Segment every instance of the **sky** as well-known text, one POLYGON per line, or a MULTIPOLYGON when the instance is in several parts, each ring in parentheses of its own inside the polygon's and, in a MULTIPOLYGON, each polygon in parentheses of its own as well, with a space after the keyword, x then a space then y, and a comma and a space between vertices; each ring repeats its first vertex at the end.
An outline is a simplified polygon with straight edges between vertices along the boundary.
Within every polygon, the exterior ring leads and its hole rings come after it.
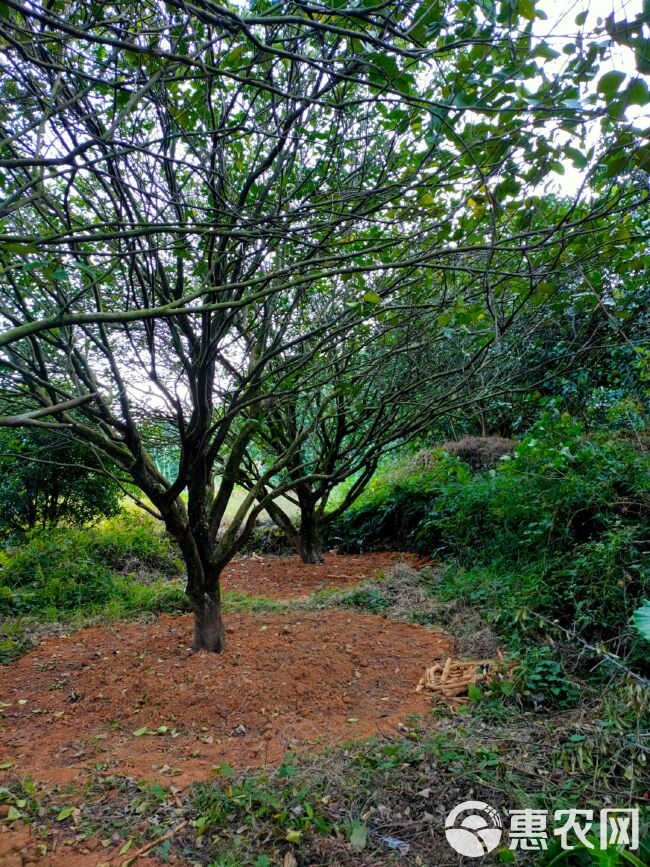
MULTIPOLYGON (((539 22, 538 31, 540 35, 553 34, 549 41, 553 46, 553 37, 560 42, 576 32, 575 18, 581 13, 587 12, 587 18, 583 27, 585 33, 593 32, 613 11, 615 20, 632 20, 642 12, 643 0, 538 0, 535 7, 545 12, 548 17, 547 21, 539 22)), ((639 74, 635 64, 634 52, 625 46, 613 43, 609 51, 609 58, 601 66, 598 77, 611 70, 624 71, 629 76, 628 82, 639 74)), ((555 187, 564 194, 572 195, 578 191, 584 174, 577 169, 568 160, 564 162, 565 175, 552 177, 547 189, 555 187)), ((650 125, 650 107, 631 106, 626 113, 626 118, 636 124, 640 122, 646 126, 650 125)), ((556 61, 559 69, 566 58, 564 56, 556 61)))

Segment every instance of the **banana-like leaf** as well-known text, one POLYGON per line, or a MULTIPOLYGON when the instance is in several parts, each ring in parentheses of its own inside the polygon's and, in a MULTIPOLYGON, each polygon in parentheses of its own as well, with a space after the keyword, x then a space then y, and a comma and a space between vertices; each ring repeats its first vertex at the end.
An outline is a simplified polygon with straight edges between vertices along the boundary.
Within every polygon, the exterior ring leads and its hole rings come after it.
POLYGON ((643 605, 637 610, 633 614, 632 620, 635 627, 646 640, 650 641, 650 600, 645 600, 643 605))

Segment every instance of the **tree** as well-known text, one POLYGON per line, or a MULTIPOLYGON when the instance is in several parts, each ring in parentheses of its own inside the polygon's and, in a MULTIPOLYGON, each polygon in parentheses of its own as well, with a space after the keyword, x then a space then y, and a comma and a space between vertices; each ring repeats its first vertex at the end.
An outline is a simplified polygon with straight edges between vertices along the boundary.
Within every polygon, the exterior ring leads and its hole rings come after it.
POLYGON ((114 516, 120 510, 121 490, 117 481, 109 477, 91 450, 76 440, 68 440, 55 432, 33 428, 14 430, 0 428, 0 535, 7 535, 33 529, 38 526, 45 528, 64 523, 82 525, 102 517, 114 516))
MULTIPOLYGON (((557 53, 533 32, 534 4, 514 6, 392 2, 355 8, 256 1, 241 11, 204 1, 103 5, 83 0, 72 7, 5 0, 0 21, 1 57, 0 166, 3 170, 0 236, 2 387, 11 405, 2 425, 62 431, 110 459, 142 491, 179 545, 187 567, 187 593, 195 615, 194 648, 220 651, 224 642, 218 576, 246 539, 259 512, 283 492, 282 473, 328 409, 323 405, 263 470, 223 535, 217 534, 247 451, 269 412, 313 397, 345 335, 385 317, 408 318, 399 287, 421 281, 423 295, 413 303, 426 311, 428 279, 468 273, 482 293, 479 307, 448 295, 449 316, 487 322, 485 342, 498 341, 505 309, 513 317, 571 257, 575 238, 590 238, 590 221, 635 208, 641 199, 640 185, 616 185, 576 217, 575 201, 541 214, 524 185, 535 188, 606 111, 600 103, 575 106, 577 88, 593 77, 605 47, 577 35, 567 68, 550 76, 543 64, 557 53), (177 440, 179 467, 157 468, 155 431, 163 429, 177 440)), ((592 159, 606 166, 612 156, 607 142, 592 159)))
MULTIPOLYGON (((462 314, 455 330, 445 326, 450 306, 448 285, 426 288, 426 306, 418 304, 419 285, 415 292, 400 286, 399 296, 406 315, 384 312, 378 292, 367 293, 377 308, 372 327, 365 324, 350 333, 331 351, 327 365, 320 364, 305 373, 312 385, 308 394, 300 394, 295 401, 270 405, 240 472, 240 480, 249 490, 258 485, 261 477, 297 441, 290 458, 271 482, 296 509, 296 517, 276 500, 267 503, 266 510, 306 563, 322 563, 327 528, 363 493, 382 458, 417 435, 427 432, 438 417, 447 416, 498 394, 512 384, 503 354, 503 331, 498 345, 491 339, 493 324, 477 311, 482 309, 483 288, 464 281, 464 310, 475 308, 462 325, 462 314), (345 492, 332 501, 333 492, 349 479, 345 492)), ((520 317, 516 321, 523 332, 533 333, 537 316, 531 315, 526 328, 520 317)), ((267 489, 263 485, 259 494, 266 497, 267 489)))

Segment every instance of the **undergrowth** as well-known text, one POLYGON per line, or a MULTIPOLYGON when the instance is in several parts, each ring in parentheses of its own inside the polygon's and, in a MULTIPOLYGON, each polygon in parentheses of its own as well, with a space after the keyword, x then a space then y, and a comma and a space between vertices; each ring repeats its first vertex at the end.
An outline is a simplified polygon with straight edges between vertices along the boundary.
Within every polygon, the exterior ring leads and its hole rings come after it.
POLYGON ((104 620, 127 618, 143 613, 174 612, 187 609, 186 600, 181 581, 182 565, 169 538, 162 534, 157 524, 145 515, 128 513, 91 528, 61 528, 33 531, 19 547, 6 547, 0 551, 0 662, 7 663, 27 650, 42 631, 41 624, 62 623, 73 629, 100 617, 104 620))
POLYGON ((337 523, 332 541, 344 550, 367 550, 377 547, 400 548, 445 558, 447 566, 435 589, 443 599, 457 599, 489 610, 502 635, 515 643, 529 643, 540 623, 537 614, 555 621, 589 643, 601 645, 639 671, 650 672, 647 644, 629 624, 633 613, 650 593, 650 456, 607 432, 585 435, 580 425, 568 418, 545 416, 531 430, 511 458, 503 458, 497 469, 475 474, 459 460, 443 453, 428 471, 406 474, 395 471, 380 477, 337 523))
MULTIPOLYGON (((489 715, 489 699, 474 701, 457 715, 442 704, 435 707, 431 718, 415 718, 403 724, 400 736, 350 743, 316 755, 287 753, 280 766, 256 772, 237 772, 225 764, 213 768, 213 779, 180 794, 157 783, 97 775, 89 781, 84 791, 40 792, 29 780, 0 788, 0 801, 12 807, 12 821, 32 822, 43 841, 54 827, 74 833, 76 840, 94 837, 116 841, 124 859, 142 847, 152 844, 151 854, 167 861, 173 853, 183 863, 227 867, 266 867, 290 863, 317 865, 414 865, 451 863, 453 857, 444 836, 444 818, 451 808, 466 800, 483 800, 499 810, 507 826, 509 810, 525 808, 555 810, 577 806, 598 810, 603 806, 628 802, 629 785, 619 766, 629 759, 629 745, 621 737, 617 752, 610 727, 624 715, 629 697, 622 688, 607 703, 593 694, 584 707, 559 711, 549 716, 509 709, 498 720, 489 715), (142 823, 142 816, 155 816, 155 822, 142 823)), ((642 812, 642 849, 632 854, 613 849, 566 863, 614 866, 630 863, 646 864, 650 851, 646 834, 648 815, 642 812), (625 860, 631 854, 638 862, 625 860)), ((517 863, 547 865, 557 856, 551 832, 548 852, 518 853, 517 863)), ((498 850, 482 859, 481 864, 509 863, 514 860, 504 840, 498 850)))

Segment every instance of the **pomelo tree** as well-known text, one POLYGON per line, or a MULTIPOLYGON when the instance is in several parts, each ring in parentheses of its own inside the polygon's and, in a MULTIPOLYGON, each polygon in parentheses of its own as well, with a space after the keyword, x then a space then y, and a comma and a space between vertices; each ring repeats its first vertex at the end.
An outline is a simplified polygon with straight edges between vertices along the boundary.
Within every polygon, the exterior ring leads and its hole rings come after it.
MULTIPOLYGON (((590 239, 593 219, 636 208, 646 194, 641 182, 616 182, 621 137, 616 132, 591 145, 590 130, 631 83, 607 79, 591 101, 583 99, 607 46, 576 24, 576 33, 554 45, 540 35, 541 17, 530 0, 469 2, 299 3, 258 0, 238 7, 209 0, 98 4, 5 0, 0 6, 0 353, 5 426, 57 429, 111 460, 140 490, 178 543, 187 566, 187 593, 195 615, 194 648, 220 652, 224 645, 219 574, 245 541, 260 511, 284 491, 283 473, 331 405, 311 403, 310 417, 258 476, 226 529, 222 520, 248 451, 269 413, 313 399, 348 334, 400 322, 428 308, 427 289, 468 275, 476 301, 450 290, 436 320, 439 328, 475 322, 486 342, 497 341, 507 320, 549 290, 549 276, 564 267, 577 238, 590 239), (540 186, 569 159, 583 167, 585 182, 551 214, 539 211, 540 186), (178 467, 163 473, 154 459, 156 429, 177 440, 178 467), (588 178, 611 169, 613 180, 596 200, 589 196, 588 178), (420 295, 404 290, 418 280, 420 295)), ((626 147, 634 147, 636 132, 627 130, 626 147)))

